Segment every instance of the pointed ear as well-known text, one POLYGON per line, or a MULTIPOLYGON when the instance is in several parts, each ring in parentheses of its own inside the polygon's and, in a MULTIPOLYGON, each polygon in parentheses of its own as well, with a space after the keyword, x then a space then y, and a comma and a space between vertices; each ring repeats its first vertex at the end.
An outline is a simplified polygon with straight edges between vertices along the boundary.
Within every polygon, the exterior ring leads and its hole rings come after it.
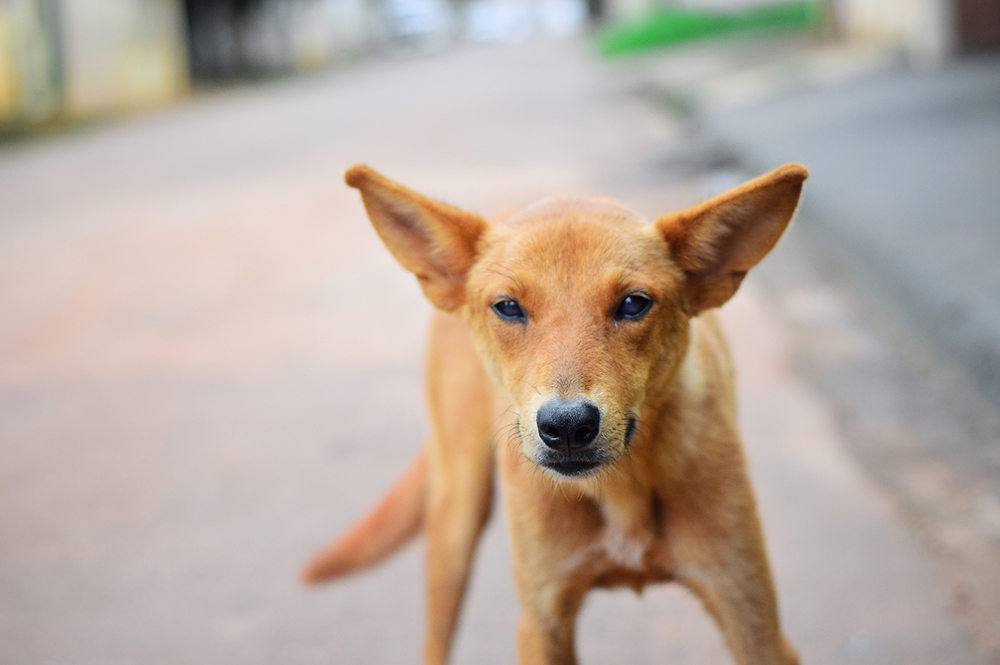
POLYGON ((356 165, 346 171, 345 182, 360 191, 369 217, 377 233, 400 264, 416 276, 427 298, 437 307, 452 312, 465 302, 465 275, 478 256, 477 244, 489 225, 481 217, 429 199, 388 179, 366 166, 356 165))
POLYGON ((735 293, 748 270, 759 262, 774 246, 791 219, 798 202, 802 184, 808 174, 805 168, 796 164, 787 164, 767 174, 691 208, 659 218, 654 225, 668 244, 671 257, 685 272, 684 303, 686 311, 693 316, 707 309, 722 305, 735 293))

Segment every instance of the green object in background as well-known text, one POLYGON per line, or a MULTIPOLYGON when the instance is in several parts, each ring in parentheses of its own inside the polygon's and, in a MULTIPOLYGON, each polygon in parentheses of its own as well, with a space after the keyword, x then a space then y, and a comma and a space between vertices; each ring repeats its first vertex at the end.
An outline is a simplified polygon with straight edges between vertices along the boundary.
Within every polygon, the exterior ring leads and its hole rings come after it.
POLYGON ((822 22, 823 11, 820 1, 802 1, 760 6, 732 12, 664 8, 655 10, 641 18, 612 25, 597 34, 596 39, 598 49, 604 56, 616 56, 702 38, 732 33, 763 30, 794 31, 818 29, 822 22))

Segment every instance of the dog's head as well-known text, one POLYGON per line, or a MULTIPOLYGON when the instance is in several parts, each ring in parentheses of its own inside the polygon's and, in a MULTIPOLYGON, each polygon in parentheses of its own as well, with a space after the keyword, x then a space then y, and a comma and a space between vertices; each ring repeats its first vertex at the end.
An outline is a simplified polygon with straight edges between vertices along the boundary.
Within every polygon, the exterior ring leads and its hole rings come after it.
POLYGON ((686 351, 690 317, 723 304, 734 294, 747 271, 773 247, 793 215, 807 171, 799 165, 787 165, 701 204, 647 223, 635 212, 609 201, 553 199, 539 203, 493 226, 478 216, 423 197, 360 165, 347 170, 346 183, 360 190, 374 228, 400 263, 416 275, 426 296, 436 306, 465 320, 486 370, 508 392, 518 419, 518 438, 525 457, 559 476, 584 476, 617 459, 627 448, 636 430, 640 405, 666 390, 686 351))

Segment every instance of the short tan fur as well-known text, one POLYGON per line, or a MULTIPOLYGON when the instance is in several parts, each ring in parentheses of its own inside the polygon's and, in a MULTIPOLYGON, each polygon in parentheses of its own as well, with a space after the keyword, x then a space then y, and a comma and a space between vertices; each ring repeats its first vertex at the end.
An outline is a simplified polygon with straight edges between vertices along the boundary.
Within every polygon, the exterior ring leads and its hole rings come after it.
POLYGON ((512 549, 514 579, 522 610, 517 632, 519 664, 574 664, 574 621, 584 595, 590 588, 678 581, 698 596, 717 623, 738 665, 795 665, 799 658, 781 634, 774 590, 737 428, 729 354, 711 311, 734 295, 747 271, 772 249, 793 215, 807 170, 791 163, 697 206, 647 222, 632 210, 606 200, 548 199, 493 225, 478 216, 426 198, 361 165, 347 170, 345 182, 359 190, 376 231, 403 267, 415 274, 427 298, 438 308, 432 326, 426 381, 432 426, 429 441, 399 482, 371 513, 307 565, 302 577, 311 583, 352 572, 383 559, 423 529, 426 534, 427 619, 423 663, 445 664, 475 548, 491 510, 494 476, 499 478, 512 549))

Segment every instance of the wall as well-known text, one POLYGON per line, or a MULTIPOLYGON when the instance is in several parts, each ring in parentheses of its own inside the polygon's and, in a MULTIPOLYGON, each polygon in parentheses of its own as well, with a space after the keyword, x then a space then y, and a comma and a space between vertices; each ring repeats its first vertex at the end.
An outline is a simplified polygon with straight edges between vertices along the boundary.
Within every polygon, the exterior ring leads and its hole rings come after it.
POLYGON ((187 88, 187 79, 182 18, 177 0, 62 0, 64 99, 65 109, 73 115, 86 115, 114 110, 161 104, 174 99, 187 88))
POLYGON ((49 116, 58 110, 61 95, 57 15, 55 0, 0 0, 0 123, 38 120, 49 116))

